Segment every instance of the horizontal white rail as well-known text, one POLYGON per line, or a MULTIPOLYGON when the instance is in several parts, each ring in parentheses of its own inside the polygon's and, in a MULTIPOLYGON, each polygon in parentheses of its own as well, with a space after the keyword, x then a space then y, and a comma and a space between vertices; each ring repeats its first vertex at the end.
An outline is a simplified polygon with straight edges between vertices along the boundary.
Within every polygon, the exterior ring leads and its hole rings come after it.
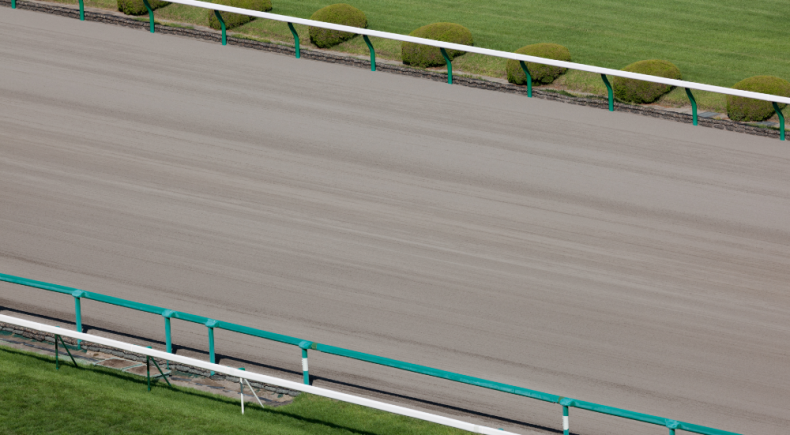
POLYGON ((223 374, 287 388, 333 399, 410 417, 481 434, 494 435, 517 435, 517 434, 487 427, 390 404, 300 383, 269 376, 232 368, 199 360, 93 335, 60 328, 35 322, 4 315, 0 315, 0 322, 12 324, 27 328, 82 340, 157 358, 201 368, 223 374))
POLYGON ((543 58, 526 55, 421 38, 398 34, 317 21, 251 10, 195 0, 167 0, 174 3, 214 10, 233 13, 279 21, 348 32, 365 35, 444 48, 521 61, 536 63, 589 72, 658 83, 679 87, 787 104, 790 104, 790 98, 717 86, 660 77, 569 62, 543 58))

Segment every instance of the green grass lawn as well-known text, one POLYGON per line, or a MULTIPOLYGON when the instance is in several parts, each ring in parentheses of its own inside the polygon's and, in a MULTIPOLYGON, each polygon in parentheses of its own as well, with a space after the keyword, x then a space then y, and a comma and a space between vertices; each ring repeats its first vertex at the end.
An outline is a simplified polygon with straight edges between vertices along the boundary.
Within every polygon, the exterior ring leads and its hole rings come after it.
POLYGON ((262 410, 257 404, 246 406, 245 415, 241 415, 239 401, 220 396, 183 388, 170 389, 163 381, 148 392, 145 379, 110 369, 95 367, 77 369, 61 360, 61 369, 56 372, 53 358, 0 346, 0 433, 23 434, 103 434, 245 434, 258 433, 292 435, 299 434, 359 435, 390 434, 462 434, 467 432, 422 421, 306 394, 299 395, 290 405, 262 410))

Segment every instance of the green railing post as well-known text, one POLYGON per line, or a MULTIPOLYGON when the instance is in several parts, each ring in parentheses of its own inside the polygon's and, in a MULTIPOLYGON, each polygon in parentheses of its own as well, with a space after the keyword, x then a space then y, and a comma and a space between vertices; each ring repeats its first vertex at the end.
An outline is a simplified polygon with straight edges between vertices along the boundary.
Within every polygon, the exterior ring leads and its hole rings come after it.
POLYGON ((11 5, 12 9, 16 9, 16 0, 11 0, 11 5))
POLYGON ((779 118, 780 122, 780 140, 784 141, 785 139, 785 120, 784 116, 777 103, 776 102, 772 102, 772 104, 776 113, 779 118))
POLYGON ((363 38, 369 48, 371 61, 371 71, 376 71, 376 66, 375 51, 367 35, 363 35, 363 38))
POLYGON ((563 405, 563 434, 565 435, 569 435, 569 410, 568 406, 563 405))
POLYGON ((679 422, 672 420, 667 419, 665 423, 665 424, 669 431, 669 435, 675 435, 676 428, 679 426, 679 422))
MULTIPOLYGON (((170 319, 174 312, 171 310, 167 310, 162 313, 165 323, 166 345, 166 350, 168 353, 172 353, 171 325, 171 319, 170 319)), ((166 368, 170 369, 169 368, 169 359, 166 364, 166 368)))
POLYGON ((698 115, 697 104, 695 99, 690 89, 685 87, 685 91, 691 103, 693 112, 693 125, 696 126, 698 125, 698 115))
POLYGON ((295 44, 295 56, 296 58, 300 58, 300 42, 298 34, 295 29, 292 23, 287 23, 290 30, 294 38, 295 44))
POLYGON ((150 30, 151 33, 155 33, 155 28, 154 13, 148 1, 149 0, 143 0, 144 4, 148 11, 149 12, 150 30))
MULTIPOLYGON (((211 363, 215 363, 215 359, 214 336, 214 328, 217 323, 216 320, 211 319, 205 324, 208 328, 209 347, 210 361, 211 363)), ((210 371, 210 376, 212 376, 216 373, 214 371, 210 371)))
POLYGON ((528 97, 532 98, 532 78, 527 66, 524 61, 519 61, 521 67, 526 76, 527 80, 528 92, 528 97))
POLYGON ((227 45, 226 29, 226 25, 219 11, 215 10, 214 9, 214 13, 219 22, 220 22, 222 34, 222 45, 227 45))
MULTIPOLYGON (((75 314, 76 332, 83 332, 81 318, 81 297, 85 292, 81 290, 77 290, 72 293, 75 301, 75 314)), ((81 340, 77 340, 78 346, 81 344, 81 340)))
POLYGON ((84 21, 85 17, 84 8, 84 2, 83 0, 79 0, 80 16, 80 20, 83 21, 84 21))
POLYGON ((605 74, 601 74, 601 77, 607 88, 608 92, 609 111, 614 111, 614 100, 612 87, 608 79, 605 74))
POLYGON ((452 70, 452 64, 450 59, 447 53, 444 48, 440 47, 441 54, 442 54, 446 62, 448 74, 448 84, 452 84, 453 77, 452 70))
POLYGON ((302 351, 302 358, 303 380, 304 384, 310 385, 310 381, 308 365, 308 349, 312 348, 315 349, 314 343, 309 341, 301 341, 298 345, 302 351))

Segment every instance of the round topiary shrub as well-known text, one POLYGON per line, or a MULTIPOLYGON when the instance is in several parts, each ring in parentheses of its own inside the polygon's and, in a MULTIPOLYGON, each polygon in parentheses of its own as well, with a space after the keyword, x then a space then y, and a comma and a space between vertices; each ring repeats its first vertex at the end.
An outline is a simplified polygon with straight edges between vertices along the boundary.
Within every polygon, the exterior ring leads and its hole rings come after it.
MULTIPOLYGON (((127 15, 140 15, 147 14, 148 10, 145 6, 143 0, 117 0, 118 10, 127 15)), ((154 0, 149 0, 149 4, 153 10, 169 5, 170 3, 164 1, 154 0)))
MULTIPOLYGON (((549 43, 539 43, 523 47, 515 51, 515 53, 563 61, 571 61, 570 53, 568 49, 561 45, 549 43)), ((526 62, 527 67, 534 83, 548 84, 553 82, 556 78, 565 73, 568 69, 543 64, 526 62)), ((508 82, 518 84, 526 84, 527 78, 518 61, 510 59, 507 63, 506 69, 508 82)))
MULTIPOLYGON (((365 14, 360 10, 350 5, 341 3, 330 5, 318 10, 311 16, 311 20, 362 28, 367 28, 367 20, 365 14)), ((316 27, 309 27, 309 33, 311 42, 320 48, 326 48, 334 46, 354 37, 355 33, 344 32, 316 27)))
MULTIPOLYGON (((645 81, 615 77, 612 84, 615 97, 623 101, 638 103, 651 103, 656 101, 663 95, 671 91, 672 87, 667 85, 645 81)), ((681 79, 681 72, 675 65, 667 61, 654 59, 641 61, 630 64, 622 69, 625 71, 661 77, 673 79, 681 79)))
MULTIPOLYGON (((731 96, 727 95, 727 112, 730 119, 737 121, 763 121, 771 117, 775 112, 771 102, 740 97, 731 96)), ((770 76, 755 76, 736 83, 732 88, 736 89, 787 97, 790 97, 790 83, 787 81, 778 77, 770 76)), ((779 103, 779 108, 782 109, 787 105, 779 103)))
MULTIPOLYGON (((419 28, 410 33, 411 36, 466 45, 473 45, 473 38, 471 32, 466 28, 458 24, 450 23, 434 23, 419 28)), ((439 48, 415 43, 402 42, 402 59, 404 64, 422 67, 426 67, 444 65, 445 61, 439 48)), ((446 50, 448 56, 451 60, 458 56, 463 55, 465 52, 457 50, 446 50)))
MULTIPOLYGON (((272 10, 272 5, 271 0, 212 0, 213 3, 264 12, 272 10)), ((247 15, 224 12, 220 13, 226 25, 226 29, 231 29, 240 26, 249 22, 256 18, 247 15)), ((208 16, 209 26, 214 29, 221 30, 221 25, 213 10, 207 10, 208 16)))

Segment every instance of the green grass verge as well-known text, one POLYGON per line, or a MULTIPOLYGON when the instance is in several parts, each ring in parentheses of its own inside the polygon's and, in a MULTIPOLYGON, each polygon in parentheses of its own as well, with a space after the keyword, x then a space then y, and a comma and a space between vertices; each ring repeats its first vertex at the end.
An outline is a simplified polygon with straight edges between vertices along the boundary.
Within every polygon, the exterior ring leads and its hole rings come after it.
POLYGON ((462 434, 468 432, 307 394, 300 395, 290 405, 262 410, 257 404, 247 406, 245 415, 241 415, 238 400, 184 388, 168 388, 163 382, 148 392, 145 379, 106 368, 94 367, 77 369, 61 360, 61 369, 56 372, 53 358, 0 346, 0 432, 15 434, 57 433, 62 434, 204 434, 208 433, 239 434, 261 433, 290 435, 295 434, 365 434, 462 434))

